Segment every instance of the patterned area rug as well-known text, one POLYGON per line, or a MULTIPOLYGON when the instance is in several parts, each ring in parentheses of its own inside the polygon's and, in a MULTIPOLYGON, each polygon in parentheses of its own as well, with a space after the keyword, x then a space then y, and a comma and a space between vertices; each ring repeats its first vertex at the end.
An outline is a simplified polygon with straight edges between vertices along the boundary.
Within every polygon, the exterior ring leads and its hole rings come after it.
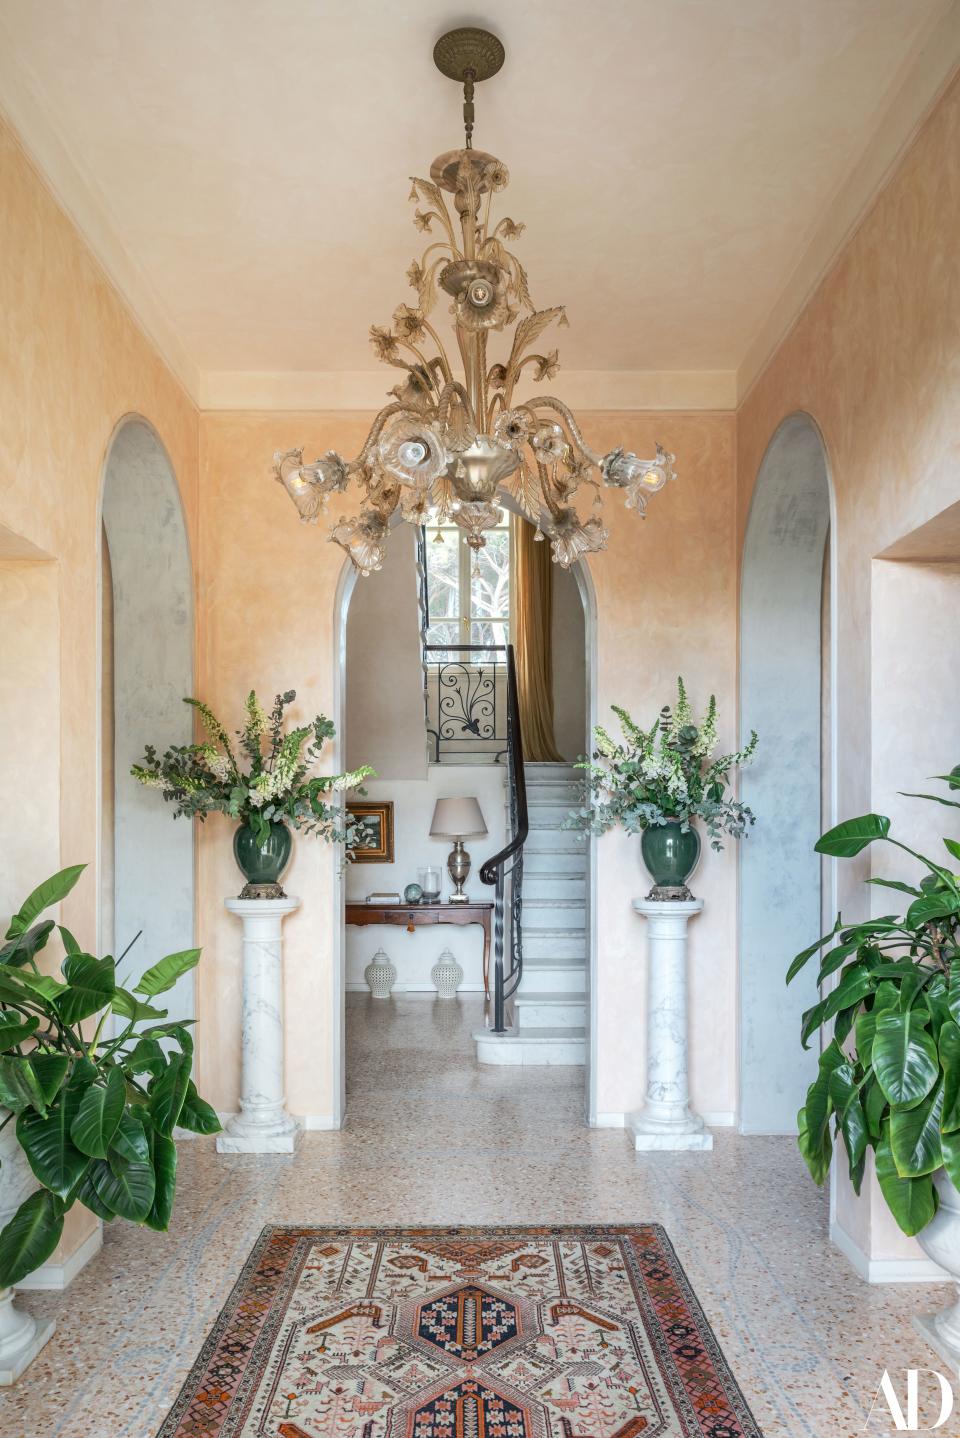
POLYGON ((663 1229, 656 1225, 551 1228, 335 1229, 265 1228, 158 1438, 639 1438, 762 1438, 663 1229))

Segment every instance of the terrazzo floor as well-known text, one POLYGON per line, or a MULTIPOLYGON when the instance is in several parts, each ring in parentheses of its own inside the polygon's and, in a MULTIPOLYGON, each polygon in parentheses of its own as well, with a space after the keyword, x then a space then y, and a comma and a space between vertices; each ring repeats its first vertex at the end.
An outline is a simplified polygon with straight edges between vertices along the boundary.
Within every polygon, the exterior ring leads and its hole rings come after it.
MULTIPOLYGON (((58 1332, 15 1388, 0 1393, 0 1434, 5 1438, 154 1438, 261 1227, 268 1223, 340 1224, 658 1221, 665 1226, 766 1438, 849 1438, 893 1434, 892 1420, 868 1414, 882 1371, 938 1365, 910 1327, 910 1316, 945 1304, 950 1290, 938 1286, 878 1288, 862 1284, 827 1241, 827 1199, 812 1186, 791 1140, 717 1133, 713 1154, 632 1154, 623 1132, 584 1127, 582 1070, 480 1068, 473 1059, 469 1034, 480 1020, 480 1001, 398 997, 386 1003, 352 994, 347 1001, 349 1125, 340 1133, 306 1135, 296 1157, 220 1157, 208 1138, 180 1144, 180 1182, 173 1231, 165 1236, 119 1224, 107 1229, 103 1250, 63 1294, 24 1294, 20 1304, 39 1314, 57 1314, 58 1332)), ((960 1418, 937 1431, 960 1434, 960 1418)))

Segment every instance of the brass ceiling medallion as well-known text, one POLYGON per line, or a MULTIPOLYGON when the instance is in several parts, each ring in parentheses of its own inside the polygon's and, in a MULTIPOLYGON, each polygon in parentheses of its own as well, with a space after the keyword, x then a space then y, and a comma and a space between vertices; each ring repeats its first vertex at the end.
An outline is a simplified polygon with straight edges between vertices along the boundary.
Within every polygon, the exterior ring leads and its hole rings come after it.
POLYGON ((417 302, 397 306, 390 326, 372 326, 370 340, 379 359, 403 372, 390 401, 378 414, 358 456, 350 461, 333 452, 304 465, 302 448, 275 454, 273 472, 307 523, 326 512, 328 494, 358 486, 364 498, 359 513, 333 524, 329 538, 343 547, 362 575, 381 568, 390 519, 397 509, 404 520, 421 526, 429 518, 459 526, 474 552, 486 545, 485 531, 503 521, 497 498, 504 489, 537 527, 537 538, 549 537, 554 559, 566 568, 582 555, 605 549, 608 535, 602 522, 603 488, 623 489, 626 505, 643 517, 648 499, 674 477, 673 457, 659 446, 649 461, 618 448, 603 456, 590 449, 567 405, 547 393, 517 401, 514 392, 520 380, 551 381, 559 370, 557 349, 538 354, 530 349, 551 324, 567 325, 563 306, 535 309, 525 270, 510 248, 525 226, 492 214, 494 197, 508 185, 508 170, 496 157, 473 148, 474 86, 498 73, 504 62, 504 48, 495 35, 467 27, 441 36, 433 51, 438 70, 464 86, 465 146, 440 155, 431 165, 430 179, 412 178, 415 227, 429 239, 406 273, 417 302), (437 304, 448 300, 458 360, 453 360, 435 326, 437 304), (582 518, 572 500, 582 485, 592 489, 592 514, 582 518), (499 360, 487 353, 492 336, 510 340, 499 360))

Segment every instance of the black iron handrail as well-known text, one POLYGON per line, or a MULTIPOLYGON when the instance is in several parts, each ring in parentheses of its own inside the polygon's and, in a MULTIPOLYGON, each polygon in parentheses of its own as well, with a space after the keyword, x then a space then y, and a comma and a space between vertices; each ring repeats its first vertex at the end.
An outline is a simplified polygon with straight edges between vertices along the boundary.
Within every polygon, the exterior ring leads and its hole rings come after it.
POLYGON ((514 994, 522 978, 522 902, 523 852, 529 829, 522 736, 519 708, 514 647, 507 645, 507 777, 509 789, 510 835, 505 846, 481 865, 480 878, 484 884, 495 885, 494 935, 494 1019, 492 1031, 500 1035, 508 1032, 504 1017, 506 1000, 514 994), (509 971, 504 970, 505 947, 509 949, 509 971), (505 924, 509 920, 509 943, 505 945, 505 924), (505 903, 507 879, 510 887, 510 904, 505 903))

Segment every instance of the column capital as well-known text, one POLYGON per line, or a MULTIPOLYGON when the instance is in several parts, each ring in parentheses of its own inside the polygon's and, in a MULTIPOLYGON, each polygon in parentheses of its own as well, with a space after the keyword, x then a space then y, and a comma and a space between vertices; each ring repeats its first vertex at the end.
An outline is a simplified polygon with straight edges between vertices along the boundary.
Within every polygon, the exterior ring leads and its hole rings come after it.
POLYGON ((296 896, 288 896, 282 899, 243 899, 229 896, 224 902, 228 911, 243 919, 257 916, 282 918, 297 909, 302 901, 296 896))
POLYGON ((684 922, 700 913, 704 906, 704 900, 699 898, 688 900, 656 900, 636 898, 632 900, 632 906, 636 912, 649 919, 658 918, 684 922))

